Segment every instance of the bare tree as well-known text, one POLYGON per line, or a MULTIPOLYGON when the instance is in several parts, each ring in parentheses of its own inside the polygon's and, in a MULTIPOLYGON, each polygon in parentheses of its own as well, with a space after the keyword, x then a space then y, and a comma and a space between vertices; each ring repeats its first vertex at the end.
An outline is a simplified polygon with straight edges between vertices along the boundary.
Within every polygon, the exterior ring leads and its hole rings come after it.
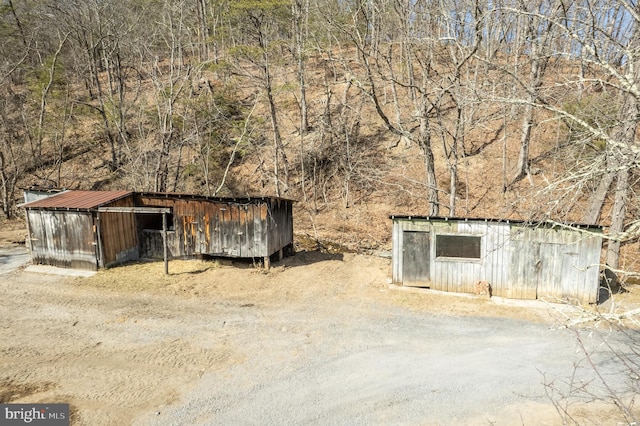
POLYGON ((76 101, 93 109, 99 115, 105 138, 109 148, 110 157, 107 163, 110 170, 115 172, 122 164, 123 148, 128 142, 130 132, 128 122, 131 110, 136 103, 142 77, 139 67, 135 64, 137 44, 147 44, 141 39, 144 32, 141 19, 150 11, 134 6, 129 2, 109 1, 105 2, 69 0, 48 4, 49 12, 58 20, 59 24, 69 36, 70 48, 73 53, 69 57, 69 63, 77 74, 78 78, 85 83, 89 95, 87 99, 80 98, 76 101), (135 90, 130 94, 132 85, 135 90))
POLYGON ((261 88, 266 98, 271 126, 273 145, 273 172, 275 195, 280 196, 289 190, 289 165, 280 128, 276 96, 277 84, 274 77, 274 62, 277 62, 277 58, 282 56, 281 42, 280 38, 286 30, 284 24, 290 22, 290 9, 286 0, 274 0, 273 1, 257 3, 252 1, 240 1, 233 3, 232 8, 242 41, 232 51, 237 59, 233 65, 236 75, 247 79, 261 88))
POLYGON ((398 19, 408 31, 402 46, 406 48, 404 62, 413 64, 411 73, 400 77, 395 70, 396 58, 394 49, 383 50, 379 38, 390 36, 393 25, 390 21, 385 28, 379 18, 387 12, 386 2, 369 2, 358 2, 352 13, 352 24, 347 25, 335 20, 328 22, 350 38, 350 42, 357 48, 364 71, 362 78, 358 78, 355 71, 350 74, 352 80, 371 100, 377 114, 388 131, 419 147, 423 157, 425 166, 425 184, 430 215, 438 215, 440 206, 435 168, 435 160, 432 147, 432 111, 439 105, 444 93, 433 91, 432 79, 436 73, 435 55, 440 47, 438 41, 430 37, 424 37, 424 26, 437 28, 434 17, 422 2, 403 2, 394 10, 399 14, 398 19), (381 96, 386 81, 392 86, 395 99, 393 119, 387 111, 381 96), (408 107, 400 101, 397 92, 408 90, 412 102, 408 107))
POLYGON ((533 129, 535 124, 534 117, 535 110, 534 105, 542 94, 543 79, 553 51, 554 34, 555 26, 551 23, 562 11, 562 4, 554 1, 540 0, 534 3, 521 1, 518 4, 518 32, 521 45, 517 45, 514 57, 515 68, 512 74, 520 76, 520 68, 528 68, 528 75, 520 80, 528 101, 523 108, 520 140, 521 144, 516 167, 516 172, 512 182, 516 182, 530 175, 530 162, 529 155, 533 129), (541 19, 541 12, 547 18, 541 19), (521 59, 526 65, 520 63, 521 59))

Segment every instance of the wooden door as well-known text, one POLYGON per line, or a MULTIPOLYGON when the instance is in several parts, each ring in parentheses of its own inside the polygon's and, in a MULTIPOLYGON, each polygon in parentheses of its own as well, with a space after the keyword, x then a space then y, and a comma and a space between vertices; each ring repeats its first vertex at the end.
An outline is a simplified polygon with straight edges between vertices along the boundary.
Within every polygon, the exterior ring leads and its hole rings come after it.
POLYGON ((404 286, 429 286, 430 282, 430 259, 431 255, 430 244, 430 235, 428 232, 414 231, 403 231, 403 247, 402 280, 404 286))

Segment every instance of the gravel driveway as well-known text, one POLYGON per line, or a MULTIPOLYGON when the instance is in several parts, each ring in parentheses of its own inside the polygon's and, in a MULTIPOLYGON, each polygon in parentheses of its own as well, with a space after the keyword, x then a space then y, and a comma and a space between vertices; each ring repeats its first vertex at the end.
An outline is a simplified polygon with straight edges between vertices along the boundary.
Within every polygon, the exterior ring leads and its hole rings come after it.
MULTIPOLYGON (((182 397, 182 402, 172 407, 160 408, 136 422, 140 425, 219 424, 271 425, 292 424, 368 425, 373 424, 562 424, 562 418, 551 407, 547 392, 551 382, 565 393, 572 374, 575 385, 594 380, 594 371, 588 366, 572 332, 516 320, 495 318, 438 316, 397 309, 383 313, 375 306, 354 306, 349 304, 330 308, 300 307, 297 312, 267 311, 251 308, 255 314, 237 312, 225 329, 244 350, 245 361, 226 370, 205 374, 192 390, 182 397)), ((599 368, 607 374, 612 385, 626 390, 627 376, 617 374, 619 366, 597 348, 601 346, 600 335, 594 335, 586 339, 599 368)), ((609 339, 625 341, 626 337, 609 335, 609 339)), ((601 392, 601 387, 593 383, 590 391, 601 392)))
POLYGON ((30 255, 27 249, 23 246, 13 246, 11 247, 0 247, 0 275, 12 272, 24 265, 30 260, 30 255))
MULTIPOLYGON (((551 401, 570 407, 571 415, 587 423, 614 425, 624 421, 618 409, 604 402, 592 402, 576 389, 569 400, 556 393, 550 400, 547 391, 568 393, 568 381, 576 388, 591 380, 586 390, 600 397, 606 395, 584 355, 575 333, 552 322, 517 319, 537 317, 525 308, 503 308, 490 302, 429 294, 414 295, 390 289, 386 282, 388 260, 357 256, 338 259, 299 255, 267 274, 248 268, 230 266, 182 272, 178 261, 171 264, 172 276, 162 275, 162 265, 141 265, 102 271, 92 278, 71 278, 16 271, 0 277, 0 402, 70 402, 73 425, 134 425, 433 424, 563 425, 563 421, 551 401), (152 288, 140 287, 142 279, 159 283, 152 288), (507 317, 480 317, 485 310, 507 317)), ((617 392, 627 390, 631 381, 609 347, 637 348, 637 335, 585 330, 579 334, 597 370, 617 392)))

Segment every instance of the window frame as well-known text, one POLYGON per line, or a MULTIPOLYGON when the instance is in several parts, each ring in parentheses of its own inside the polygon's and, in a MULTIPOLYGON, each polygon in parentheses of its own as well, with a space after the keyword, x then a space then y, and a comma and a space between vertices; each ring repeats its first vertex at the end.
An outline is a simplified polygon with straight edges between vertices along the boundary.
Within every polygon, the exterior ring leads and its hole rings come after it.
POLYGON ((483 235, 479 234, 469 234, 465 233, 461 234, 455 233, 443 233, 441 234, 436 234, 434 240, 434 258, 438 261, 471 262, 476 262, 474 263, 482 262, 483 235), (446 256, 439 253, 439 241, 441 237, 450 238, 473 238, 478 240, 477 257, 457 256, 446 256))

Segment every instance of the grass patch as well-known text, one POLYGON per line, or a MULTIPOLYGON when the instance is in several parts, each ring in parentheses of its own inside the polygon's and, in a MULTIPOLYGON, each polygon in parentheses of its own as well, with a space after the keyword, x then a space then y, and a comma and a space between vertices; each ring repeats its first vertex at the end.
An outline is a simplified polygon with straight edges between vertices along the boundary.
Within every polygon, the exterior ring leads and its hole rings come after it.
POLYGON ((136 292, 144 292, 151 291, 155 292, 187 282, 194 276, 219 267, 219 263, 215 261, 191 260, 170 260, 169 265, 169 275, 164 274, 164 265, 163 261, 133 263, 112 268, 99 270, 93 277, 75 279, 76 284, 83 286, 88 286, 116 291, 136 292))

